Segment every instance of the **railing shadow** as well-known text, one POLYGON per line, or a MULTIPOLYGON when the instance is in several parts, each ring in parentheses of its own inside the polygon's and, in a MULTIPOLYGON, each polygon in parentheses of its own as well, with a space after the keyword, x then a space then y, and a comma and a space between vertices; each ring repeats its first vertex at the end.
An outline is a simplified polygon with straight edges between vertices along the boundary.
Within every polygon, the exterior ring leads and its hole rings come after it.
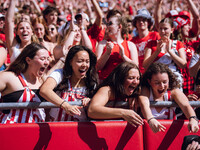
POLYGON ((173 142, 180 131, 184 124, 184 120, 180 120, 177 122, 178 121, 173 121, 163 140, 162 141, 162 142, 158 148, 158 150, 163 150, 168 149, 172 142, 173 142))
POLYGON ((78 131, 79 137, 91 148, 89 149, 96 150, 108 150, 108 146, 105 139, 98 136, 95 124, 91 122, 78 122, 78 131))
POLYGON ((135 132, 136 132, 137 128, 133 127, 131 124, 127 123, 126 128, 125 128, 123 133, 115 149, 116 150, 120 150, 124 149, 124 148, 128 142, 135 132))
POLYGON ((39 138, 36 145, 35 144, 34 150, 38 150, 45 149, 43 150, 47 149, 49 142, 52 136, 52 132, 51 131, 48 123, 38 123, 39 127, 39 133, 40 131, 39 136, 39 138))

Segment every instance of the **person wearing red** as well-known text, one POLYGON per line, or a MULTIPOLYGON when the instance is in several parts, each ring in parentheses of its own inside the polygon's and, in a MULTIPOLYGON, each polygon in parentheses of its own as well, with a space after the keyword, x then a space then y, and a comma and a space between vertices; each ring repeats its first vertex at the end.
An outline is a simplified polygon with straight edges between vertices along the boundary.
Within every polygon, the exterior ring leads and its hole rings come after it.
POLYGON ((189 100, 194 100, 193 97, 194 97, 192 93, 194 92, 194 79, 189 73, 189 67, 190 61, 195 52, 196 44, 199 41, 196 41, 195 37, 197 36, 198 30, 199 18, 199 14, 198 10, 194 4, 192 0, 187 0, 188 5, 189 9, 191 12, 193 17, 192 24, 191 23, 191 16, 189 12, 187 11, 183 11, 179 12, 179 16, 174 20, 177 25, 176 26, 174 33, 174 39, 180 40, 180 41, 184 43, 185 51, 186 52, 187 64, 186 68, 182 69, 180 69, 184 81, 182 86, 183 88, 183 92, 188 96, 189 100))
POLYGON ((134 17, 133 21, 133 25, 137 28, 138 36, 134 37, 133 37, 131 41, 136 44, 137 50, 138 50, 139 62, 139 68, 142 74, 146 71, 145 70, 142 65, 143 64, 144 56, 144 50, 148 42, 152 40, 158 40, 160 37, 158 33, 159 32, 151 32, 150 30, 154 23, 154 21, 151 15, 150 14, 147 9, 141 9, 137 11, 137 15, 134 17))
POLYGON ((173 32, 173 20, 169 18, 165 18, 161 20, 159 24, 159 33, 161 37, 161 39, 159 40, 155 40, 148 42, 147 46, 145 50, 145 53, 143 65, 146 70, 150 65, 151 63, 156 61, 164 64, 168 65, 168 66, 176 76, 179 81, 180 84, 182 84, 182 78, 179 68, 183 68, 185 67, 187 62, 186 61, 185 49, 183 43, 177 40, 174 40, 170 39, 170 37, 173 32))
MULTIPOLYGON (((27 45, 13 63, 11 63, 9 67, 6 71, 2 71, 0 74, 1 83, 0 84, 0 91, 2 95, 2 99, 4 103, 15 102, 19 103, 24 102, 40 102, 44 100, 39 94, 39 88, 43 82, 42 77, 45 73, 45 71, 49 64, 49 59, 48 50, 43 46, 36 43, 32 43, 27 45)), ((15 108, 15 109, 4 110, 0 115, 0 123, 4 124, 19 123, 31 123, 44 122, 46 116, 45 112, 43 108, 31 109, 19 109, 15 108)))
MULTIPOLYGON (((94 7, 93 7, 95 11, 97 17, 96 18, 94 24, 92 24, 92 26, 88 29, 89 24, 90 26, 90 20, 87 14, 82 12, 82 13, 77 14, 75 17, 77 24, 80 28, 84 28, 87 32, 88 36, 89 37, 92 44, 93 49, 92 49, 94 53, 96 51, 96 47, 97 43, 103 40, 105 32, 105 28, 103 28, 102 23, 103 17, 103 13, 96 0, 91 0, 92 3, 94 7)), ((87 4, 89 4, 88 2, 87 4)), ((90 7, 89 5, 88 7, 90 7)))
POLYGON ((106 31, 108 38, 108 40, 104 40, 100 42, 96 50, 97 62, 97 69, 99 72, 99 76, 100 80, 104 80, 112 71, 116 66, 124 61, 134 64, 138 65, 138 58, 137 49, 134 43, 130 42, 132 41, 127 41, 125 37, 124 38, 125 33, 127 36, 128 32, 128 28, 127 30, 125 19, 120 16, 116 15, 114 15, 109 18, 107 26, 107 31, 106 31))

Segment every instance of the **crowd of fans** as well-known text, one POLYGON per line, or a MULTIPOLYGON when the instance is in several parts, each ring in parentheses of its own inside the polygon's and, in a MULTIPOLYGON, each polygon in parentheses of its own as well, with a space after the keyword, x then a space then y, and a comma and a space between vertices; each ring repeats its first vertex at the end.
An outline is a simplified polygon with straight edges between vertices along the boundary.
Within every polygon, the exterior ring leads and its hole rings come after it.
POLYGON ((85 121, 91 119, 118 119, 122 118, 134 126, 143 125, 143 118, 147 119, 148 123, 154 132, 165 131, 165 127, 158 122, 157 119, 189 119, 188 130, 196 133, 199 129, 198 120, 200 113, 198 108, 192 108, 188 101, 200 101, 200 0, 139 0, 87 0, 83 1, 79 0, 1 0, 0 17, 0 82, 1 102, 34 102, 49 101, 58 106, 58 108, 46 109, 21 109, 3 110, 0 114, 0 122, 4 124, 9 123, 25 123, 51 121, 85 121), (174 101, 178 104, 180 108, 157 108, 150 107, 150 101, 174 101), (115 105, 117 101, 125 101, 129 104, 128 108, 119 108, 115 105), (67 101, 81 101, 83 106, 70 105, 67 101), (105 105, 110 101, 115 102, 111 108, 105 105))

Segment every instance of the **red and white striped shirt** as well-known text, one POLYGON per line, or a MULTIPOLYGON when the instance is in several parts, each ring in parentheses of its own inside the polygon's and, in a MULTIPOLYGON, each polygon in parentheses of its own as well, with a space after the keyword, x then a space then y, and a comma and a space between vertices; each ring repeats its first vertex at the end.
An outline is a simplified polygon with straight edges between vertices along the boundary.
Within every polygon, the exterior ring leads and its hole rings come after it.
MULTIPOLYGON (((7 114, 1 113, 0 116, 0 122, 3 124, 20 123, 31 123, 44 122, 45 120, 46 115, 43 108, 38 108, 40 109, 11 109, 9 113, 7 114)), ((22 94, 17 102, 21 103, 22 102, 41 102, 40 98, 27 86, 27 82, 23 74, 20 74, 18 77, 22 84, 24 88, 23 94, 22 94)))

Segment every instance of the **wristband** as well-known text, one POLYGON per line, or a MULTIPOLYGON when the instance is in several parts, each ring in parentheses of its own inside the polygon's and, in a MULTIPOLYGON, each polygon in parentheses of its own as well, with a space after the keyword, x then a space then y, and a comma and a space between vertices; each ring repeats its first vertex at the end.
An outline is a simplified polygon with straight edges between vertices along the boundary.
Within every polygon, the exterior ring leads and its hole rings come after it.
POLYGON ((67 101, 64 100, 63 101, 60 105, 60 109, 61 108, 63 103, 67 101))
POLYGON ((199 121, 199 119, 195 116, 191 116, 190 118, 189 116, 189 120, 190 122, 191 118, 195 119, 198 123, 199 121))
POLYGON ((147 120, 147 121, 149 125, 149 122, 153 119, 155 119, 155 117, 153 117, 147 120))

